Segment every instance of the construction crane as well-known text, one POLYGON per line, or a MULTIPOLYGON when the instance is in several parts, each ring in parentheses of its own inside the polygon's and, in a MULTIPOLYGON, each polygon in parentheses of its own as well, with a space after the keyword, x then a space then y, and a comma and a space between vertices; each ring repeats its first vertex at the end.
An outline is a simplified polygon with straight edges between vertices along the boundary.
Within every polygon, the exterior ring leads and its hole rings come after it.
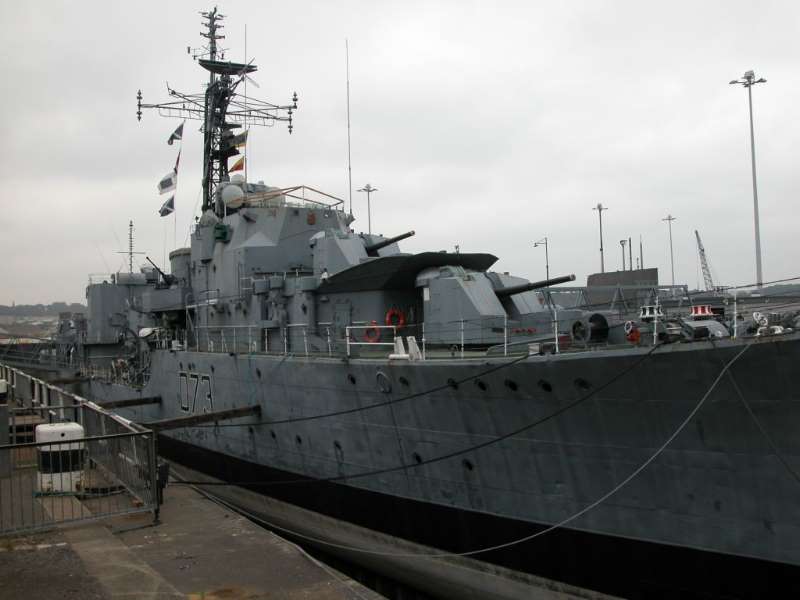
POLYGON ((695 229, 699 257, 703 274, 705 287, 707 291, 714 291, 715 288, 705 252, 700 236, 699 232, 695 229))

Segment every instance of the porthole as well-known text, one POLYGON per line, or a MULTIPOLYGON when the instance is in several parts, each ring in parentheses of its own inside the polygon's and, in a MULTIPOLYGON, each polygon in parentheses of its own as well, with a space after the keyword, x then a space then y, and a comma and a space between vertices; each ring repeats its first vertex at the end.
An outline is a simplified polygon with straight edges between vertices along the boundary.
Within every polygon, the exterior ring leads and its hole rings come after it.
POLYGON ((466 470, 471 471, 474 469, 474 465, 469 459, 466 459, 462 460, 462 465, 466 470))
POLYGON ((457 382, 452 378, 448 378, 447 383, 447 385, 451 387, 453 390, 458 389, 458 382, 457 382))
POLYGON ((417 464, 421 464, 423 461, 421 455, 416 452, 415 451, 412 455, 412 457, 417 464))
POLYGON ((183 368, 183 366, 182 362, 179 362, 179 367, 182 371, 183 368))
POLYGON ((406 377, 402 376, 397 380, 401 383, 400 384, 406 387, 408 387, 410 384, 409 380, 406 377))
POLYGON ((578 389, 583 390, 587 390, 591 388, 591 384, 586 380, 582 378, 578 378, 574 380, 574 384, 578 389))
POLYGON ((210 366, 210 371, 213 373, 215 370, 214 364, 210 366))
POLYGON ((548 381, 541 379, 543 380, 539 380, 538 384, 541 389, 547 392, 552 392, 552 386, 548 381))
POLYGON ((334 442, 334 446, 337 450, 341 451, 342 449, 341 443, 337 440, 335 441, 334 442))
POLYGON ((518 385, 515 381, 508 379, 506 379, 504 383, 506 387, 512 391, 517 391, 518 389, 518 385))
POLYGON ((250 426, 248 426, 248 431, 250 434, 254 434, 254 427, 250 426))
POLYGON ((348 380, 351 384, 355 385, 356 383, 356 379, 354 375, 350 374, 348 374, 347 377, 348 380))
POLYGON ((271 429, 270 434, 271 438, 274 440, 277 438, 276 433, 272 430, 271 429))
POLYGON ((298 445, 302 445, 302 438, 298 435, 296 435, 295 440, 298 445))
POLYGON ((391 382, 386 374, 380 371, 376 373, 376 381, 378 388, 382 393, 387 394, 391 392, 392 390, 391 382))
POLYGON ((258 367, 256 370, 256 374, 259 379, 260 379, 262 375, 260 370, 258 367))
POLYGON ((476 379, 475 381, 475 385, 482 391, 486 391, 488 387, 486 383, 482 380, 480 379, 476 379))

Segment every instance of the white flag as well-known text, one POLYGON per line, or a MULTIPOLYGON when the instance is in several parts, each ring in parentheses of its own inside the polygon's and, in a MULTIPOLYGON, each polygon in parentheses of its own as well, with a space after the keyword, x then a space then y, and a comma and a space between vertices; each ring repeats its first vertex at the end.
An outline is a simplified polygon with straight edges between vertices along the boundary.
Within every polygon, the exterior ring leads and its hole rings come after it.
POLYGON ((158 188, 159 194, 163 194, 175 190, 177 185, 177 171, 173 169, 169 174, 165 175, 162 179, 158 184, 158 188))

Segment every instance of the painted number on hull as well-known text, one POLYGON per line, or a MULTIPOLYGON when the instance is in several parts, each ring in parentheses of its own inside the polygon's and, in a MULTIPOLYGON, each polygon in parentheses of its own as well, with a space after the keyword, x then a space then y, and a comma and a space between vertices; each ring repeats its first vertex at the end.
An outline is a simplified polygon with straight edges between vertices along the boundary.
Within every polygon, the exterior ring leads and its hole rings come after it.
POLYGON ((179 372, 179 397, 180 407, 183 412, 194 413, 200 411, 204 412, 209 412, 213 411, 213 388, 210 375, 193 373, 179 372))

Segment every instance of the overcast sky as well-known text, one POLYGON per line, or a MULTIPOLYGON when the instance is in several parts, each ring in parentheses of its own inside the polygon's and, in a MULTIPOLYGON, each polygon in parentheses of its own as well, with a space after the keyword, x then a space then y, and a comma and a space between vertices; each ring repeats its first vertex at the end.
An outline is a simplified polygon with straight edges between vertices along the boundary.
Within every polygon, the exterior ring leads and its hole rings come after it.
MULTIPOLYGON (((766 281, 800 275, 799 223, 800 201, 800 2, 372 2, 221 2, 229 60, 244 60, 245 23, 248 57, 256 60, 258 89, 247 89, 255 97, 282 103, 296 90, 300 99, 292 136, 283 125, 251 131, 249 178, 283 187, 302 183, 347 198, 347 167, 344 39, 350 43, 353 184, 356 189, 369 182, 380 190, 373 195, 373 230, 390 236, 413 228, 418 235, 402 244, 406 251, 453 249, 493 253, 501 258, 495 268, 535 279, 544 278, 545 256, 532 242, 547 235, 552 275, 575 273, 580 283, 600 266, 596 203, 603 202, 607 271, 621 267, 621 238, 643 239, 645 266, 659 266, 661 282, 670 282, 666 214, 673 214, 676 281, 694 286, 701 282, 694 231, 699 228, 717 284, 743 284, 755 281, 753 208, 746 90, 727 84, 750 68, 769 81, 753 88, 764 276, 766 281)), ((124 270, 128 219, 135 221, 136 248, 159 262, 173 246, 173 218, 160 218, 156 183, 173 165, 177 148, 164 142, 179 122, 149 112, 136 122, 135 94, 141 87, 146 103, 167 100, 165 82, 184 92, 201 92, 206 73, 186 54, 186 46, 201 46, 199 11, 213 6, 194 2, 3 2, 5 49, 0 58, 3 92, 0 96, 3 200, 0 221, 0 304, 83 300, 88 274, 124 270)), ((197 121, 186 126, 177 197, 177 246, 184 246, 199 198, 202 148, 197 121)), ((366 199, 354 191, 355 230, 366 230, 366 199)))

